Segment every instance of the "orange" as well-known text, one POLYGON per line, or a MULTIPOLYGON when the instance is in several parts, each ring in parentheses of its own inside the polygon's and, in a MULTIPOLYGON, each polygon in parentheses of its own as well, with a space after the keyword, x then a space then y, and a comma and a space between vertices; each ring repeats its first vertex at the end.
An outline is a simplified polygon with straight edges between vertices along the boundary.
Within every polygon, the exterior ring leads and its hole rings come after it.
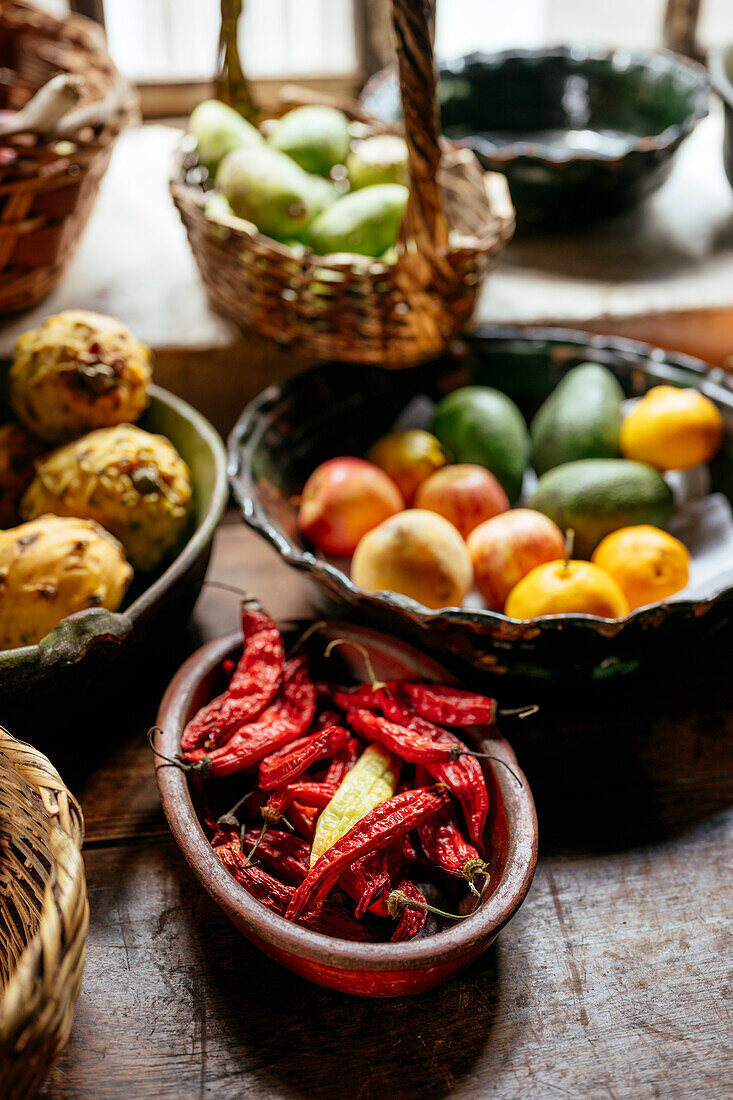
POLYGON ((610 619, 623 618, 630 610, 625 596, 611 576, 590 562, 570 560, 557 560, 537 566, 518 582, 508 596, 505 607, 505 615, 518 619, 531 619, 541 616, 564 614, 588 614, 610 619))
POLYGON ((593 553, 592 561, 612 576, 627 598, 631 609, 659 602, 684 588, 688 584, 690 555, 686 547, 671 535, 650 525, 638 525, 617 530, 604 538, 593 553))
POLYGON ((712 401, 694 389, 663 385, 652 388, 631 411, 623 422, 620 435, 621 451, 626 458, 649 464, 663 470, 684 469, 708 462, 719 449, 723 432, 723 422, 719 410, 712 401))

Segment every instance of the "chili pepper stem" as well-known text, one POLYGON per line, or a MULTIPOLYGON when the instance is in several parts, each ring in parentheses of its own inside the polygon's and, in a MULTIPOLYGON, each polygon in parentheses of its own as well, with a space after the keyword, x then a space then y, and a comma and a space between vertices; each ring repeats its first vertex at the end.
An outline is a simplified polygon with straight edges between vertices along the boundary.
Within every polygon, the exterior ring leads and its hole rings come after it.
POLYGON ((327 626, 326 620, 318 620, 310 625, 296 640, 290 648, 286 655, 286 659, 291 659, 302 647, 308 640, 312 636, 319 631, 327 626))
POLYGON ((370 655, 367 649, 360 643, 352 641, 348 639, 336 638, 331 641, 327 646, 324 652, 324 657, 329 657, 336 647, 345 645, 350 646, 358 651, 363 658, 373 691, 377 691, 386 687, 386 683, 377 679, 374 670, 370 655))
POLYGON ((477 904, 470 913, 462 914, 456 914, 443 910, 428 903, 411 899, 400 889, 393 890, 389 895, 387 902, 388 915, 397 920, 405 908, 416 908, 453 921, 460 921, 466 919, 474 914, 480 905, 488 885, 488 879, 481 892, 477 894, 477 904))
POLYGON ((532 716, 540 711, 539 705, 535 704, 531 704, 523 707, 511 708, 503 708, 498 711, 498 715, 502 717, 516 717, 522 719, 532 716))
POLYGON ((479 858, 472 858, 467 861, 463 869, 463 876, 467 881, 471 892, 479 899, 483 897, 490 878, 490 872, 485 862, 479 858), (475 879, 480 876, 484 876, 484 884, 480 892, 475 885, 475 879))
POLYGON ((184 772, 192 771, 192 766, 184 761, 174 758, 169 757, 157 750, 154 745, 153 740, 156 733, 164 733, 160 726, 152 726, 147 733, 147 742, 150 749, 155 756, 165 762, 157 767, 172 766, 177 768, 184 772))
MULTIPOLYGON (((251 865, 252 860, 264 837, 269 827, 269 823, 266 819, 263 824, 259 835, 248 855, 243 866, 243 869, 251 865)), ((240 835, 240 847, 241 845, 241 833, 240 835)))
POLYGON ((258 598, 240 587, 221 581, 206 579, 203 583, 205 587, 210 587, 235 594, 241 597, 243 606, 259 609, 261 604, 258 598))
POLYGON ((502 759, 492 754, 477 752, 470 750, 462 749, 458 746, 453 746, 449 757, 454 760, 461 756, 471 756, 475 758, 486 759, 491 760, 499 764, 509 772, 518 784, 520 788, 524 788, 521 780, 514 770, 502 759))
POLYGON ((233 827, 238 827, 240 823, 236 815, 239 810, 253 794, 257 793, 257 789, 255 788, 239 799, 237 803, 217 819, 217 825, 225 825, 233 827))

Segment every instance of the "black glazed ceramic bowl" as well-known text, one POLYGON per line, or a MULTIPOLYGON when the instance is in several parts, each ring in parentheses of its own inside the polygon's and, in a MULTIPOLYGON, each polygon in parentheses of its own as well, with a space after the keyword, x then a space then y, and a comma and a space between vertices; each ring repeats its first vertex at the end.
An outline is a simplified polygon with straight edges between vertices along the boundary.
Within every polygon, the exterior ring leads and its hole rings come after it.
POLYGON ((723 102, 725 123, 724 128, 724 136, 723 155, 725 170, 729 181, 733 187, 733 46, 715 53, 710 58, 710 69, 714 89, 720 96, 723 102))
MULTIPOLYGON (((153 385, 150 404, 139 423, 142 428, 168 437, 191 469, 194 513, 188 537, 176 556, 152 574, 136 576, 119 613, 97 608, 67 617, 38 644, 0 652, 0 704, 4 721, 20 725, 28 737, 34 734, 33 722, 49 713, 58 715, 70 706, 75 712, 83 702, 91 706, 96 698, 111 698, 122 689, 123 679, 144 652, 153 652, 184 627, 203 583, 215 531, 228 499, 226 456, 221 439, 210 423, 188 404, 167 391, 153 385)), ((0 424, 11 417, 6 387, 9 362, 0 364, 0 424)), ((126 694, 134 693, 135 680, 129 680, 126 694)))
POLYGON ((432 611, 412 600, 392 593, 368 593, 354 585, 345 571, 307 548, 298 534, 295 500, 309 474, 321 462, 334 455, 361 454, 393 425, 410 401, 432 401, 469 382, 492 385, 509 394, 529 419, 570 367, 589 359, 612 369, 629 397, 641 395, 654 385, 666 383, 699 388, 718 404, 725 419, 729 460, 719 466, 719 488, 733 501, 733 378, 698 361, 632 341, 552 329, 483 328, 471 333, 453 355, 405 372, 327 363, 264 392, 246 408, 229 439, 230 480, 245 522, 269 541, 289 564, 307 573, 339 610, 432 651, 443 659, 497 674, 552 680, 567 677, 604 677, 637 669, 645 659, 659 656, 665 647, 687 651, 733 618, 733 538, 726 563, 730 577, 714 578, 690 599, 683 598, 636 611, 619 622, 591 616, 552 616, 524 623, 490 611, 459 608, 432 611))
MULTIPOLYGON (((669 175, 674 152, 706 113, 709 82, 703 68, 674 53, 575 45, 536 50, 513 50, 491 55, 474 54, 440 66, 439 94, 443 134, 474 150, 485 168, 505 173, 520 226, 580 226, 628 209, 658 188, 669 175)), ((394 72, 386 70, 369 81, 363 97, 367 109, 391 121, 400 114, 399 97, 394 72)))

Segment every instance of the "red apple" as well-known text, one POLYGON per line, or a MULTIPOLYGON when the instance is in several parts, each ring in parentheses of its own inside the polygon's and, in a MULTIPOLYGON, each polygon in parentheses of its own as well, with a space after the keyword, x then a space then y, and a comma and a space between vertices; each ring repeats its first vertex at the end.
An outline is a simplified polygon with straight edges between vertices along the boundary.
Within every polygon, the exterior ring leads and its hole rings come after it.
POLYGON ((376 465, 358 457, 338 457, 325 461, 308 478, 301 497, 298 520, 301 532, 319 551, 336 556, 350 556, 364 534, 404 508, 404 502, 394 482, 376 465))
POLYGON ((516 583, 538 565, 565 557, 565 541, 561 530, 546 516, 533 510, 520 508, 509 511, 486 521, 472 531, 467 542, 474 569, 475 582, 489 609, 499 611, 503 610, 507 596, 516 583))
POLYGON ((415 498, 415 507, 438 513, 451 522, 465 539, 481 523, 509 509, 509 501, 502 487, 494 475, 484 467, 471 464, 449 465, 437 471, 419 485, 415 498))

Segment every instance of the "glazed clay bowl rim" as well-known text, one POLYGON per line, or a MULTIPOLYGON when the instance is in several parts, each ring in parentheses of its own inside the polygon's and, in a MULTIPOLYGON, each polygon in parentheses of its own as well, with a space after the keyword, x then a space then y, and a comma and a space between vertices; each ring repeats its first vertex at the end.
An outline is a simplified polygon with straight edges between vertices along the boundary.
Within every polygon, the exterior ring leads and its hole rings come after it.
MULTIPOLYGON (((418 970, 464 954, 479 942, 492 940, 517 912, 529 889, 536 869, 538 837, 536 810, 530 788, 506 739, 490 739, 491 752, 507 763, 522 781, 521 789, 505 768, 486 760, 504 802, 509 829, 508 850, 503 874, 495 890, 473 916, 431 936, 399 944, 354 942, 333 938, 297 925, 265 908, 240 886, 214 853, 197 818, 185 774, 180 769, 156 761, 156 777, 163 808, 175 840, 199 881, 231 919, 258 939, 296 957, 341 970, 376 972, 398 968, 418 970)), ((184 663, 167 688, 158 716, 155 749, 169 757, 179 752, 182 728, 190 714, 198 686, 226 657, 242 648, 241 633, 234 633, 205 644, 184 663)), ((456 679, 439 664, 406 643, 370 628, 329 620, 321 636, 347 637, 364 642, 376 641, 409 662, 421 678, 454 684, 456 679)), ((280 624, 285 630, 293 624, 280 624)))
MULTIPOLYGON (((678 621, 688 617, 698 618, 719 601, 733 601, 733 584, 722 583, 708 595, 682 599, 669 599, 635 609, 622 618, 610 619, 590 614, 554 614, 519 620, 485 608, 449 607, 434 610, 409 597, 388 590, 372 592, 355 585, 346 569, 334 564, 287 533, 279 522, 271 519, 260 498, 249 458, 260 440, 274 411, 293 386, 301 385, 334 363, 319 364, 286 381, 270 385, 246 406, 228 437, 229 479, 243 522, 271 544, 287 564, 311 575, 317 584, 325 577, 334 592, 349 603, 365 601, 378 612, 406 616, 423 628, 444 624, 488 631, 503 644, 532 640, 539 634, 556 634, 572 626, 587 626, 593 633, 611 640, 636 626, 656 626, 661 617, 678 621)), ((694 387, 729 412, 733 412, 733 376, 694 357, 665 350, 641 341, 558 327, 483 324, 471 329, 462 337, 469 349, 474 343, 544 345, 578 348, 578 355, 592 359, 595 352, 602 356, 609 351, 646 372, 653 368, 660 377, 656 384, 677 384, 694 387)))
POLYGON ((733 44, 714 51, 711 55, 709 62, 712 86, 727 108, 733 110, 733 44))
POLYGON ((223 441, 209 420, 188 402, 162 387, 152 383, 148 390, 150 402, 175 415, 181 425, 187 425, 195 435, 193 447, 203 448, 210 456, 214 474, 213 483, 202 513, 175 554, 127 606, 113 612, 102 609, 86 610, 65 617, 36 644, 0 651, 0 673, 7 669, 58 666, 82 662, 95 645, 113 639, 123 642, 139 621, 147 615, 175 585, 180 583, 199 557, 211 543, 228 501, 227 456, 223 441))
POLYGON ((690 134, 698 122, 709 114, 707 99, 711 84, 706 70, 699 63, 668 50, 627 47, 607 47, 589 44, 573 44, 531 49, 509 49, 490 54, 474 53, 441 65, 441 71, 459 76, 462 69, 472 65, 480 65, 488 69, 499 69, 508 62, 518 61, 536 67, 543 63, 558 60, 579 66, 586 62, 607 62, 609 69, 622 73, 637 69, 649 80, 649 74, 682 74, 697 79, 697 86, 690 80, 689 94, 691 102, 685 117, 656 133, 639 135, 628 132, 629 146, 616 156, 589 150, 571 150, 554 154, 545 145, 520 139, 497 148, 490 140, 468 133, 454 140, 475 150, 493 161, 497 166, 514 161, 542 162, 557 166, 580 162, 610 165, 621 163, 635 153, 660 152, 674 147, 690 134))

